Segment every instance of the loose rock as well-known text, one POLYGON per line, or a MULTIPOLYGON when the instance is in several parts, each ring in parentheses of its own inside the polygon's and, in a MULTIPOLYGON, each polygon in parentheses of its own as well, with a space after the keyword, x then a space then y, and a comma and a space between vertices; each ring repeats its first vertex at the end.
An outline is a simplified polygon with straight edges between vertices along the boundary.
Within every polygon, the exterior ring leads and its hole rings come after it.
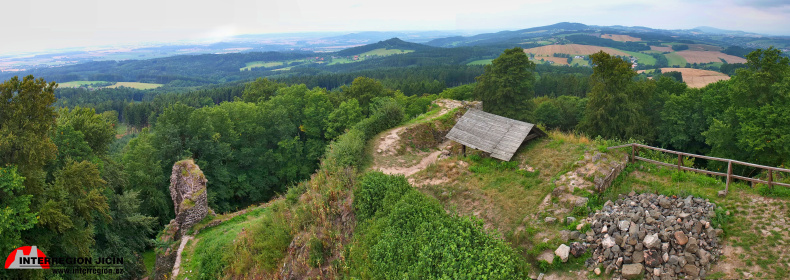
POLYGON ((567 262, 569 257, 570 249, 571 248, 564 244, 561 244, 555 251, 555 255, 560 257, 561 261, 563 262, 567 262))

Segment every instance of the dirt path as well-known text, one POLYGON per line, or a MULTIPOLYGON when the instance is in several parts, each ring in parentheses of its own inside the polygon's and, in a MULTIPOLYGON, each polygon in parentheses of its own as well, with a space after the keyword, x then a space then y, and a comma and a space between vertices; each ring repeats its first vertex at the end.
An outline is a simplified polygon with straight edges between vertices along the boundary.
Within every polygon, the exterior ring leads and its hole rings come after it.
MULTIPOLYGON (((397 174, 403 175, 408 177, 424 169, 438 159, 442 152, 441 150, 425 154, 416 164, 409 166, 395 166, 387 164, 383 164, 376 160, 385 157, 399 157, 396 155, 400 144, 400 135, 405 129, 414 125, 396 127, 386 132, 375 146, 376 150, 374 154, 374 165, 371 169, 380 171, 386 174, 394 175, 397 174)), ((433 102, 442 108, 438 113, 425 119, 425 121, 429 121, 439 117, 456 108, 464 106, 463 102, 455 100, 440 99, 433 102)), ((446 141, 438 147, 446 147, 450 142, 446 141)), ((396 162, 404 162, 404 159, 397 159, 396 162)))
POLYGON ((172 278, 175 279, 178 274, 180 270, 180 265, 181 261, 182 253, 185 247, 189 240, 190 240, 194 237, 188 235, 184 235, 181 240, 181 243, 178 249, 175 262, 172 273, 172 278))

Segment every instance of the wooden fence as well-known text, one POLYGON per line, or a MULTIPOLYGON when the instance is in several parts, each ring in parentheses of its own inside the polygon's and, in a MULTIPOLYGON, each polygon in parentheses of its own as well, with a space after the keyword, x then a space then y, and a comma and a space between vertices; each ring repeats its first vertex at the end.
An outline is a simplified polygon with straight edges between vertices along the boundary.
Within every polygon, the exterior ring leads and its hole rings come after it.
POLYGON ((712 175, 726 177, 726 184, 724 194, 728 193, 729 185, 732 179, 737 179, 757 183, 767 184, 770 189, 775 185, 786 187, 790 187, 790 184, 773 181, 774 172, 785 172, 790 173, 790 169, 779 168, 775 167, 761 165, 734 160, 700 155, 680 152, 640 144, 634 143, 617 146, 609 147, 607 149, 614 149, 632 147, 631 151, 630 162, 634 162, 640 160, 664 166, 675 167, 679 170, 683 170, 690 171, 712 175), (683 166, 683 157, 691 157, 723 162, 727 162, 727 173, 716 172, 688 167, 683 166), (767 181, 759 179, 735 175, 732 173, 733 163, 769 171, 767 181), (677 164, 672 164, 653 160, 638 156, 640 148, 643 148, 677 155, 677 164))

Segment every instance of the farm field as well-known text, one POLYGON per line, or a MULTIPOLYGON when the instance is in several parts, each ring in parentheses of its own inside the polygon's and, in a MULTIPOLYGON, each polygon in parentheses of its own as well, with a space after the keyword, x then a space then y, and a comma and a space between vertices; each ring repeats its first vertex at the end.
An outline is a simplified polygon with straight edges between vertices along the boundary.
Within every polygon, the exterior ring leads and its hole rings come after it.
POLYGON ((664 54, 668 61, 668 65, 671 66, 685 66, 687 62, 683 57, 674 52, 671 53, 667 54, 664 54))
POLYGON ((537 56, 550 56, 556 53, 561 53, 573 55, 589 55, 601 51, 614 55, 627 56, 628 54, 622 51, 610 48, 604 47, 584 45, 574 44, 568 44, 566 45, 550 45, 527 49, 524 50, 525 53, 531 53, 537 56))
POLYGON ((266 67, 266 68, 270 67, 274 67, 283 65, 285 63, 278 61, 267 62, 263 61, 254 61, 252 62, 248 62, 245 67, 241 68, 240 67, 240 71, 247 71, 252 69, 253 68, 262 67, 266 67))
POLYGON ((480 59, 482 60, 477 60, 467 63, 467 65, 484 65, 491 64, 493 59, 480 59))
MULTIPOLYGON (((697 51, 685 50, 677 52, 677 54, 685 59, 689 63, 702 63, 721 62, 721 58, 725 60, 729 63, 745 63, 746 59, 730 55, 725 54, 717 51, 697 51)), ((675 64, 670 63, 671 66, 675 64)))
POLYGON ((638 63, 641 65, 655 65, 656 61, 657 60, 653 57, 649 55, 642 53, 637 52, 623 51, 624 52, 633 57, 635 57, 638 59, 638 63))
POLYGON ((59 88, 76 88, 85 85, 94 86, 92 85, 103 83, 108 83, 104 81, 73 81, 69 82, 58 83, 59 88))
POLYGON ((689 87, 694 88, 701 88, 711 83, 717 82, 721 80, 728 80, 731 78, 725 74, 718 72, 707 70, 696 69, 690 68, 661 68, 662 73, 670 72, 673 71, 680 72, 684 81, 689 87))
POLYGON ((356 61, 346 58, 333 58, 331 62, 327 65, 342 64, 347 63, 351 63, 356 62, 356 61))
POLYGON ((403 54, 413 52, 415 51, 413 50, 390 49, 381 48, 379 49, 375 49, 358 55, 361 56, 359 57, 366 56, 374 55, 381 56, 385 56, 397 54, 403 54))
POLYGON ((717 52, 722 50, 722 48, 717 46, 708 45, 702 44, 689 44, 689 50, 692 51, 715 51, 717 52))
POLYGON ((574 58, 571 64, 573 66, 589 66, 589 65, 588 61, 584 60, 585 59, 580 59, 574 58))
POLYGON ((555 57, 540 57, 536 56, 533 61, 534 61, 537 63, 542 60, 543 61, 549 61, 553 62, 554 65, 568 65, 567 60, 567 58, 555 57))
POLYGON ((114 85, 106 87, 107 88, 112 88, 125 87, 145 90, 146 89, 152 89, 157 88, 162 86, 162 84, 145 83, 135 82, 118 82, 114 85))
POLYGON ((650 46, 651 50, 655 51, 664 52, 671 52, 673 51, 671 47, 669 46, 650 46))
POLYGON ((630 42, 641 41, 641 38, 633 37, 628 35, 608 34, 603 34, 602 33, 601 38, 607 39, 611 39, 615 41, 626 42, 630 42))

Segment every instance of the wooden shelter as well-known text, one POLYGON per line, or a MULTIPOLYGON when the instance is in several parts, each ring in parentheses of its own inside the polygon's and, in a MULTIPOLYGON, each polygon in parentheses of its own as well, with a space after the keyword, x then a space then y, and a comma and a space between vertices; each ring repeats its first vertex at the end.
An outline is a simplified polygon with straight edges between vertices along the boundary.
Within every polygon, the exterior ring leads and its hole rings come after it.
POLYGON ((490 153, 492 157, 505 161, 509 161, 523 142, 542 136, 548 135, 533 124, 519 121, 500 116, 482 111, 478 109, 470 109, 458 120, 456 124, 445 137, 468 147, 484 151, 490 153))

